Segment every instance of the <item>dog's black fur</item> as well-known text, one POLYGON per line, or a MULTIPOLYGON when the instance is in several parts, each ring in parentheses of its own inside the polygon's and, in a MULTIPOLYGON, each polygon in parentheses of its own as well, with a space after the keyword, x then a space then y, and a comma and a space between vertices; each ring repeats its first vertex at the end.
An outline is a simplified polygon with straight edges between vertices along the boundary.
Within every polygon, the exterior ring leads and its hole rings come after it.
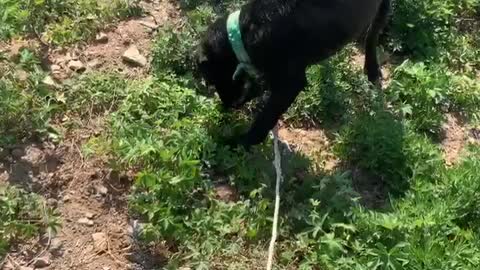
MULTIPOLYGON (((240 24, 244 45, 254 65, 260 72, 271 93, 270 97, 262 111, 260 112, 248 133, 236 141, 246 147, 261 143, 306 85, 306 68, 333 55, 350 42, 354 41, 363 33, 367 32, 365 47, 365 71, 370 81, 375 84, 379 83, 381 76, 380 66, 377 59, 377 46, 379 34, 385 26, 390 8, 390 0, 252 0, 241 8, 240 24)), ((248 81, 245 73, 243 78, 236 80, 231 79, 238 63, 226 33, 226 16, 218 19, 210 26, 200 43, 197 58, 198 69, 207 83, 215 87, 225 108, 237 108, 256 96, 245 86, 248 81)))

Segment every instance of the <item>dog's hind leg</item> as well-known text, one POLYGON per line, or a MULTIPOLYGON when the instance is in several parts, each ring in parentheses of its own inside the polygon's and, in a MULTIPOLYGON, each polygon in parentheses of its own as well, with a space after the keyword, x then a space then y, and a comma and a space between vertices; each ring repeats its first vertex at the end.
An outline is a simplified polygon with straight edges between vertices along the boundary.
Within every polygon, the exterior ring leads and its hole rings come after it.
POLYGON ((387 23, 391 7, 391 0, 383 0, 380 5, 379 9, 375 18, 367 34, 365 46, 365 73, 367 74, 369 81, 376 85, 380 85, 380 81, 382 77, 379 61, 378 62, 377 49, 379 36, 382 30, 383 30, 387 23))

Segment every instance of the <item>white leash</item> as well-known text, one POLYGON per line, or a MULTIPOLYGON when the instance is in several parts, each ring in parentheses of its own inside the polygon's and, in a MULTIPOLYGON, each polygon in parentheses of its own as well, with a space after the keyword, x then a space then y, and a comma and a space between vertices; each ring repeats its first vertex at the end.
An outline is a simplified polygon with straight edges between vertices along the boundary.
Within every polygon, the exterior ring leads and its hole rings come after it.
POLYGON ((272 230, 272 235, 269 247, 268 256, 267 266, 267 270, 271 270, 273 265, 274 254, 275 248, 275 244, 277 237, 278 232, 277 231, 279 214, 280 204, 280 185, 283 180, 281 165, 281 154, 279 149, 278 126, 275 126, 272 131, 274 138, 274 153, 275 155, 274 164, 276 172, 276 180, 275 199, 275 203, 274 216, 272 230))

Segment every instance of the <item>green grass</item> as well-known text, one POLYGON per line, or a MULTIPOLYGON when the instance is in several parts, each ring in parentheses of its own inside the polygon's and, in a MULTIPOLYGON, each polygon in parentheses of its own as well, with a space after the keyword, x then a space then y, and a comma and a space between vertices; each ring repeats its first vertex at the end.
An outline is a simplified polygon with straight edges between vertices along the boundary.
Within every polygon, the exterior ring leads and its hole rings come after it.
POLYGON ((8 252, 10 244, 15 244, 22 240, 26 240, 32 238, 40 233, 54 234, 58 230, 59 222, 58 216, 53 209, 47 207, 45 201, 37 195, 28 193, 20 189, 11 187, 7 187, 0 185, 0 259, 8 252))
MULTIPOLYGON (((309 85, 285 116, 286 123, 293 126, 324 128, 332 138, 333 147, 342 164, 335 172, 323 172, 311 158, 294 152, 285 156, 279 241, 277 245, 277 269, 477 269, 480 265, 480 200, 480 146, 469 145, 458 164, 446 168, 437 140, 447 113, 459 113, 471 124, 478 123, 480 114, 479 49, 475 25, 463 26, 467 18, 475 18, 478 1, 403 0, 395 2, 395 15, 383 44, 399 63, 392 63, 391 82, 382 96, 372 88, 359 68, 351 64, 352 47, 347 48, 333 58, 308 69, 309 85), (350 169, 360 170, 368 179, 384 186, 384 202, 376 209, 366 208, 361 202, 368 184, 355 179, 350 169)), ((225 138, 245 130, 251 118, 251 113, 221 114, 217 99, 201 95, 206 91, 193 79, 191 53, 199 33, 217 13, 237 5, 242 1, 228 1, 220 7, 198 1, 181 1, 188 18, 185 29, 175 30, 167 26, 159 33, 154 46, 153 74, 147 79, 128 80, 117 74, 88 73, 57 89, 49 89, 41 83, 45 74, 39 67, 34 55, 25 50, 18 65, 2 59, 0 86, 0 144, 8 144, 35 136, 63 138, 56 128, 58 119, 65 114, 82 118, 106 117, 108 125, 104 133, 88 142, 83 149, 90 155, 109 153, 114 168, 132 168, 139 172, 130 195, 130 210, 146 224, 142 235, 145 241, 164 245, 170 255, 166 270, 188 265, 194 269, 252 269, 252 265, 262 268, 270 235, 273 204, 274 177, 271 142, 267 142, 248 153, 228 149, 222 143, 225 138), (228 183, 237 189, 239 201, 227 203, 216 199, 215 185, 228 183), (27 80, 23 79, 22 72, 31 74, 27 80)), ((21 214, 14 211, 7 219, 22 221, 21 214)), ((22 203, 25 197, 12 195, 22 203)))
POLYGON ((106 24, 113 22, 119 18, 124 18, 141 14, 142 12, 137 0, 116 0, 112 1, 96 0, 0 0, 0 39, 9 39, 20 35, 29 34, 33 34, 40 37, 45 41, 54 45, 67 45, 94 37, 97 31, 105 27, 106 24))

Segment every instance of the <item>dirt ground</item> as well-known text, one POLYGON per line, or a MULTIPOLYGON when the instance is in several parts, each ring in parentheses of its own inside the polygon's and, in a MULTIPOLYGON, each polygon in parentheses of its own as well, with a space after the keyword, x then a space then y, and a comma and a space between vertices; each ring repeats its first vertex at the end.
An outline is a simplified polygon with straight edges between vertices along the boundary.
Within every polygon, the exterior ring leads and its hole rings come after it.
MULTIPOLYGON (((137 243, 136 235, 139 228, 128 212, 127 198, 135 173, 114 171, 108 167, 108 157, 85 157, 82 153, 82 146, 86 141, 99 135, 104 127, 103 119, 93 119, 82 124, 83 128, 69 133, 64 141, 58 145, 46 142, 31 142, 21 145, 12 146, 0 154, 0 184, 15 184, 43 195, 46 199, 46 203, 56 208, 62 220, 62 227, 58 234, 50 237, 44 235, 34 241, 16 246, 8 255, 2 270, 17 269, 29 270, 36 269, 122 270, 127 269, 152 269, 163 264, 164 257, 157 251, 154 252, 140 247, 137 243)), ((132 45, 136 46, 141 55, 149 59, 155 30, 168 22, 180 23, 180 11, 169 1, 146 1, 147 16, 121 22, 113 26, 95 41, 85 45, 80 45, 65 49, 49 51, 45 57, 53 78, 59 82, 86 70, 114 70, 132 77, 144 76, 149 70, 149 65, 135 67, 122 61, 122 54, 132 45), (71 67, 71 61, 79 61, 83 67, 79 70, 71 67)), ((280 137, 298 151, 312 158, 325 171, 334 171, 340 162, 332 153, 332 142, 321 129, 304 130, 285 127, 280 130, 280 137)), ((449 116, 444 128, 445 132, 445 139, 442 144, 447 164, 452 165, 458 160, 464 147, 469 142, 480 142, 480 129, 466 129, 454 116, 449 116)), ((13 55, 21 46, 27 46, 28 41, 17 41, 6 46, 13 55)), ((360 66, 362 57, 360 53, 353 61, 360 66)), ((378 196, 375 192, 364 196, 378 196)))

